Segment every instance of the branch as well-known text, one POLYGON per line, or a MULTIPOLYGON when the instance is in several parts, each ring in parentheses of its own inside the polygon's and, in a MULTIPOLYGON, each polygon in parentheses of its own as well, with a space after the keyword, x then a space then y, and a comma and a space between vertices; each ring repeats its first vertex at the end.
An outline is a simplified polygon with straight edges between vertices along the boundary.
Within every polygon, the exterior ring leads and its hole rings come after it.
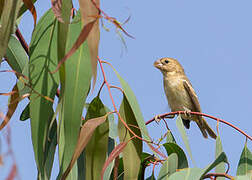
POLYGON ((208 173, 210 174, 206 174, 203 178, 203 179, 210 178, 214 176, 215 177, 223 177, 227 178, 231 180, 234 180, 234 177, 229 175, 225 173, 208 173))
POLYGON ((119 111, 118 111, 113 98, 111 91, 111 87, 108 82, 106 78, 106 77, 102 64, 102 62, 99 57, 97 57, 100 65, 104 80, 105 83, 107 87, 109 94, 111 100, 114 108, 114 112, 115 111, 117 115, 120 120, 124 125, 129 132, 139 139, 148 143, 150 143, 146 140, 145 140, 137 135, 131 130, 127 124, 123 119, 120 114, 119 111))
MULTIPOLYGON (((215 117, 210 115, 198 112, 190 112, 190 114, 196 115, 203 116, 216 120, 217 122, 221 122, 228 125, 229 126, 235 129, 245 136, 250 140, 252 141, 252 137, 250 136, 240 129, 232 124, 226 121, 215 117)), ((171 115, 184 114, 187 112, 183 111, 175 111, 177 112, 172 112, 159 115, 160 118, 162 119, 167 118, 167 116, 171 115)), ((151 119, 145 123, 147 125, 152 122, 155 121, 155 118, 153 118, 151 119)))

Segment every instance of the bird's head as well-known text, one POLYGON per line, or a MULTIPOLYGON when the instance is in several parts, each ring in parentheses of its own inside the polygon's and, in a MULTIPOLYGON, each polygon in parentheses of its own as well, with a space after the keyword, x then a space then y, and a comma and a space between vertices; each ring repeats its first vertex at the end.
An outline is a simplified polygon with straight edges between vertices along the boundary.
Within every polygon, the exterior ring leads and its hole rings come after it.
POLYGON ((183 68, 180 64, 176 59, 172 58, 164 57, 166 58, 162 58, 154 62, 154 66, 158 69, 165 75, 171 75, 179 73, 184 73, 184 69, 183 68))

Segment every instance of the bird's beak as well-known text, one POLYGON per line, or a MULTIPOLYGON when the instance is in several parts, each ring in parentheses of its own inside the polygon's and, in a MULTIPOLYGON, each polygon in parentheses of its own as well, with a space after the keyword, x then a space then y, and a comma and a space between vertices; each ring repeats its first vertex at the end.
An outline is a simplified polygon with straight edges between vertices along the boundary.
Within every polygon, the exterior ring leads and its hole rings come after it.
POLYGON ((163 65, 160 61, 161 60, 156 60, 158 61, 155 61, 153 65, 157 68, 160 69, 161 69, 163 65))

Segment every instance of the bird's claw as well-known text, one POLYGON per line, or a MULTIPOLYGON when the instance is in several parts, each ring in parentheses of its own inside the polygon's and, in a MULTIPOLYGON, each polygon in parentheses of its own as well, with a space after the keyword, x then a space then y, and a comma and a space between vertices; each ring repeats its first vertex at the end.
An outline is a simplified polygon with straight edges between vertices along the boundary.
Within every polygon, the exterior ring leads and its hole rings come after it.
POLYGON ((191 117, 191 111, 189 110, 185 110, 184 112, 185 116, 191 117))
POLYGON ((162 118, 161 119, 160 115, 156 115, 154 118, 154 119, 158 124, 160 122, 162 118))

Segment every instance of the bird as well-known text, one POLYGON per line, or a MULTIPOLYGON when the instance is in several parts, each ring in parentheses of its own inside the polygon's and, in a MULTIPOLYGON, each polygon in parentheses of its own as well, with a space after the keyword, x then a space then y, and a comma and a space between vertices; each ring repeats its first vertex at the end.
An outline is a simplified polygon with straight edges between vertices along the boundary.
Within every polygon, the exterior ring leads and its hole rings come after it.
POLYGON ((154 64, 155 67, 160 70, 163 75, 163 81, 164 89, 168 102, 170 108, 172 112, 179 111, 185 111, 185 114, 181 114, 182 121, 186 129, 190 129, 190 122, 195 121, 200 130, 204 138, 208 138, 208 134, 211 138, 216 139, 216 135, 212 128, 208 124, 205 119, 201 116, 195 115, 190 114, 190 112, 202 112, 198 98, 189 80, 186 75, 182 66, 175 58, 164 57, 155 61, 154 64))

